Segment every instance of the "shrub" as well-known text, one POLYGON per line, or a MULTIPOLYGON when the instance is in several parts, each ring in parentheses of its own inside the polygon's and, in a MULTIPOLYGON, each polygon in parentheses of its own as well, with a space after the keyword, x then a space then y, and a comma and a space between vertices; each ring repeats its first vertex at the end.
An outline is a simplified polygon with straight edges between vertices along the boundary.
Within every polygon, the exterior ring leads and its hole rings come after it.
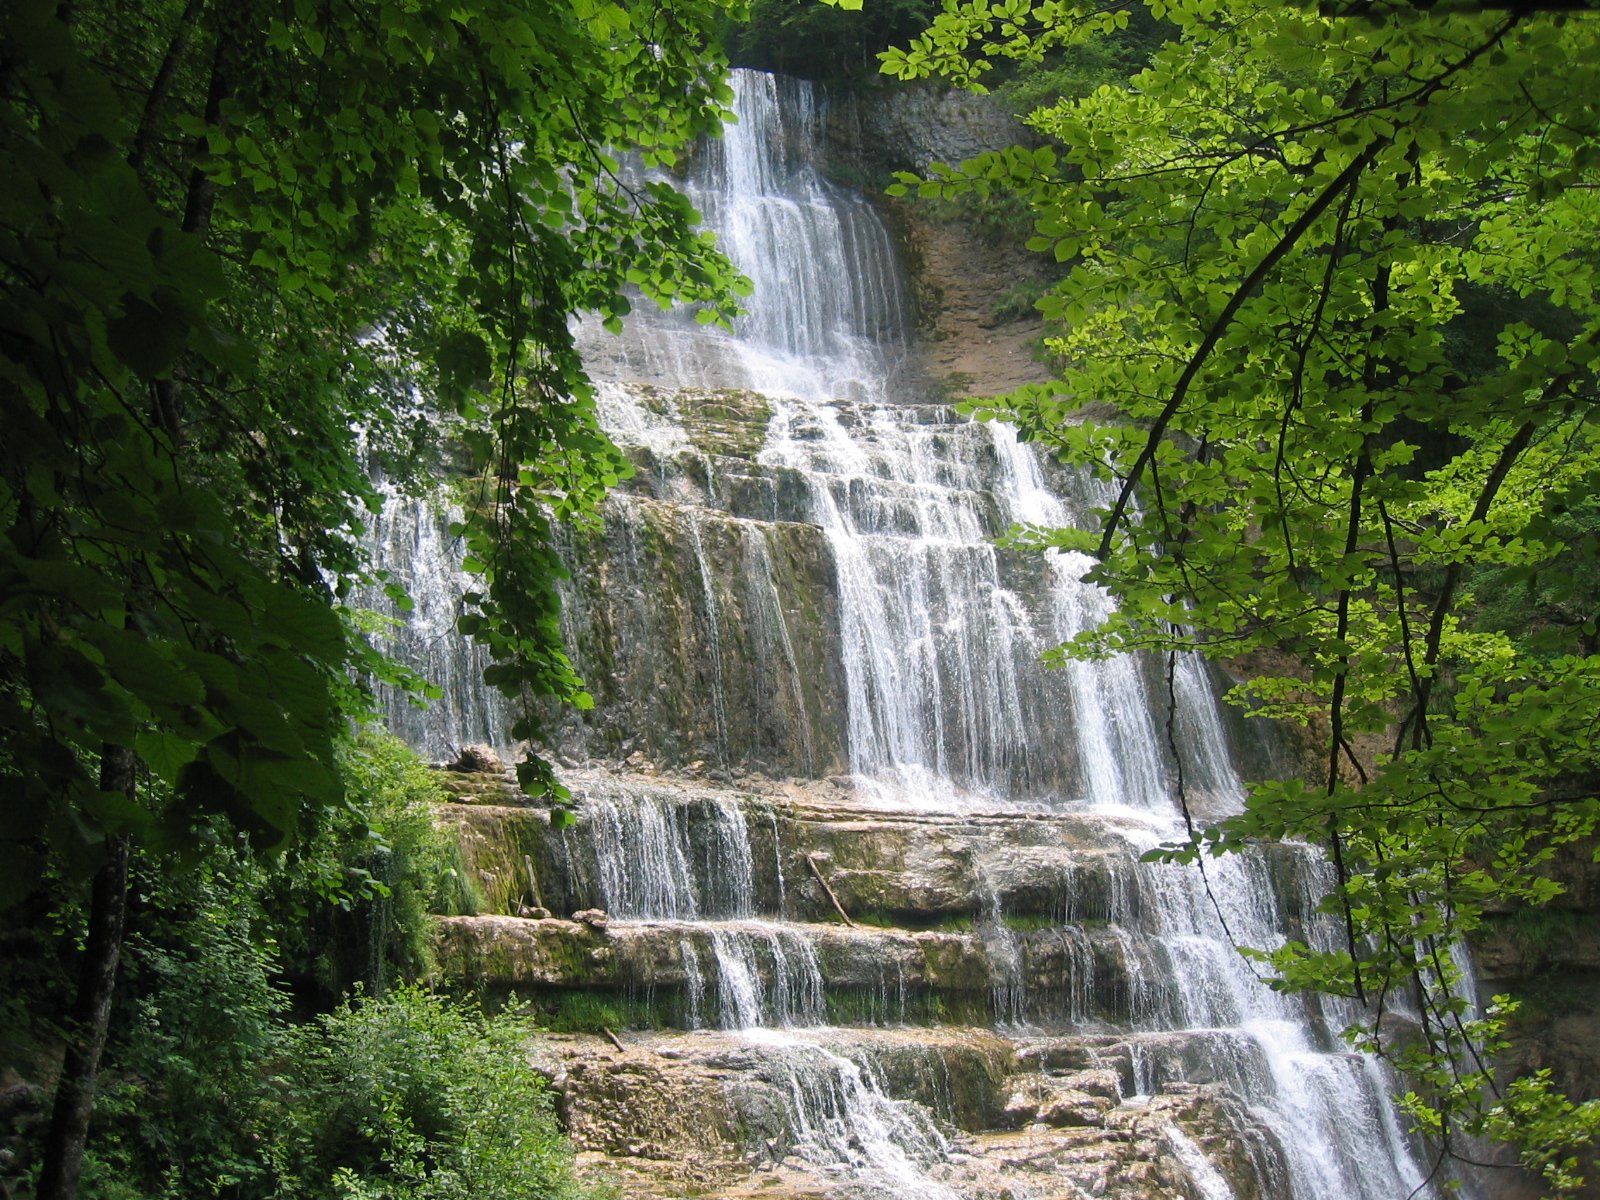
POLYGON ((402 987, 379 999, 356 999, 291 1034, 291 1051, 279 1082, 279 1156, 284 1198, 341 1196, 359 1200, 545 1200, 581 1195, 571 1175, 571 1150, 557 1128, 547 1084, 525 1061, 525 1028, 514 1011, 490 1017, 414 987, 402 987))
POLYGON ((376 996, 394 983, 428 976, 433 966, 428 912, 472 911, 473 896, 458 868, 457 843, 434 823, 434 804, 440 789, 428 768, 400 741, 387 733, 368 729, 340 744, 337 754, 349 804, 306 842, 289 869, 279 875, 267 908, 276 922, 285 970, 303 986, 314 987, 328 1006, 359 984, 376 996))
POLYGON ((260 911, 252 893, 261 881, 254 864, 219 853, 187 876, 139 874, 138 924, 125 945, 114 1038, 102 1078, 80 1194, 96 1200, 256 1195, 269 1186, 259 1132, 263 1065, 284 1046, 286 998, 272 981, 272 948, 261 936, 260 911))

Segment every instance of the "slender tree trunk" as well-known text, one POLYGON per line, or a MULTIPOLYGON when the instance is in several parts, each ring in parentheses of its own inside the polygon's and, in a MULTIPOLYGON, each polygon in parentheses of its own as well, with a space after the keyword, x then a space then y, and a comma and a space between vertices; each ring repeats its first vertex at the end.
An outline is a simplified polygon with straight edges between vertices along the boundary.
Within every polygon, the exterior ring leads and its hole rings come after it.
POLYGON ((161 65, 150 87, 128 159, 129 163, 136 171, 140 171, 154 137, 159 116, 171 92, 173 83, 198 21, 202 0, 188 0, 185 9, 178 19, 177 26, 161 65))
MULTIPOLYGON (((211 70, 203 119, 207 129, 222 127, 222 107, 229 94, 231 66, 238 51, 238 29, 224 17, 219 26, 212 55, 211 70)), ((181 229, 204 241, 209 232, 217 196, 217 186, 214 180, 196 164, 189 169, 181 229)), ((174 378, 156 380, 152 386, 155 422, 176 444, 182 441, 182 385, 174 378)), ((179 36, 186 43, 191 27, 202 11, 202 0, 188 0, 179 36)), ((192 161, 196 161, 207 151, 203 134, 194 143, 192 161)), ((175 41, 171 53, 181 54, 185 45, 175 41)), ((159 80, 151 95, 153 100, 163 85, 159 80)), ((136 150, 142 151, 142 144, 136 144, 136 150)))
MULTIPOLYGON (((61 1074, 58 1081, 35 1200, 72 1200, 76 1197, 96 1090, 100 1060, 105 1047, 125 925, 130 855, 129 839, 116 835, 108 843, 108 860, 93 876, 87 940, 61 1074)), ((108 745, 103 752, 101 782, 104 789, 133 793, 136 759, 131 749, 108 745)))

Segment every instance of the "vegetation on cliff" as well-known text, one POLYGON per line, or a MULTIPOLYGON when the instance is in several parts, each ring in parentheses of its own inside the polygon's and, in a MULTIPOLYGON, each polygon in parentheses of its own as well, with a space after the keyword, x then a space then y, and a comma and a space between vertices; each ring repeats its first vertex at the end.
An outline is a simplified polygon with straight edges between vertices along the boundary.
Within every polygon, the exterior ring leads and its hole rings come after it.
MULTIPOLYGON (((1027 203, 1035 230, 1028 246, 1064 265, 1064 279, 1041 300, 1060 381, 972 407, 1114 484, 1095 530, 1018 529, 1016 544, 1090 552, 1120 611, 1062 653, 1092 657, 1135 647, 1238 661, 1262 650, 1307 672, 1253 672, 1232 695, 1256 713, 1306 723, 1323 745, 1320 778, 1258 784, 1243 815, 1203 829, 1165 855, 1197 863, 1257 839, 1307 838, 1329 847, 1341 884, 1327 902, 1348 933, 1339 950, 1293 944, 1258 955, 1278 987, 1330 991, 1370 1001, 1373 1018, 1352 1039, 1390 1054, 1418 1081, 1407 1103, 1414 1121, 1453 1151, 1462 1132, 1514 1139, 1552 1187, 1569 1187, 1600 1124, 1600 1103, 1572 1107, 1536 1077, 1499 1087, 1485 1069, 1504 1013, 1473 1020, 1455 949, 1494 906, 1547 901, 1556 889, 1543 869, 1555 852, 1595 831, 1600 679, 1593 613, 1596 363, 1600 355, 1600 124, 1600 19, 1528 8, 1433 15, 1410 3, 1363 5, 1360 17, 1204 0, 1150 0, 1169 37, 1139 73, 1057 101, 1045 94, 1027 118, 1038 142, 902 182, 928 196, 1000 196, 1027 203), (1117 407, 1123 420, 1084 419, 1089 405, 1117 407), (1395 1024, 1385 1014, 1414 1007, 1415 1022, 1395 1024)), ((953 3, 910 46, 884 54, 885 70, 909 79, 934 74, 980 89, 997 64, 1022 64, 1023 79, 1126 27, 1129 5, 987 3, 953 3)))

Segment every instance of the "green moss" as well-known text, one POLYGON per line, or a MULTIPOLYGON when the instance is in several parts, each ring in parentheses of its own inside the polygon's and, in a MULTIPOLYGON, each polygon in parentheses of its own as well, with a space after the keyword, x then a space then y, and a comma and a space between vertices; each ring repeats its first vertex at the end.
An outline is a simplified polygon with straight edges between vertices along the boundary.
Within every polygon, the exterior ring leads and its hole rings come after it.
POLYGON ((438 884, 432 910, 441 915, 458 916, 475 916, 484 911, 487 902, 484 892, 458 840, 454 840, 450 852, 452 865, 445 871, 438 884))
POLYGON ((526 858, 531 858, 536 867, 543 861, 543 842, 550 829, 542 815, 532 809, 512 813, 457 810, 446 810, 447 826, 453 825, 457 836, 457 871, 471 881, 476 893, 476 911, 515 915, 521 903, 530 898, 526 858))
POLYGON ((964 943, 929 940, 922 947, 929 978, 935 981, 941 988, 987 994, 992 984, 988 968, 981 954, 973 953, 971 947, 964 943))
POLYGON ((604 1030, 666 1028, 673 1024, 670 1012, 664 1012, 660 1005, 617 993, 585 989, 549 994, 533 999, 533 1014, 538 1025, 554 1032, 579 1032, 598 1033, 604 1030))
POLYGON ((858 925, 887 929, 897 929, 914 932, 970 933, 975 927, 975 917, 969 913, 931 913, 875 908, 850 910, 851 919, 858 925))
POLYGON ((603 964, 597 964, 589 957, 595 946, 592 936, 585 934, 541 938, 541 948, 546 951, 547 960, 555 966, 563 980, 584 980, 595 981, 596 977, 612 973, 613 969, 609 961, 603 964))
POLYGON ((867 910, 851 914, 851 919, 858 925, 887 929, 898 927, 898 923, 892 915, 881 910, 867 910))
POLYGON ((1044 913, 1004 913, 1001 918, 1005 926, 1013 931, 1024 932, 1032 932, 1056 928, 1061 923, 1053 915, 1044 913))
POLYGON ((675 1027, 680 1024, 670 1004, 657 1004, 624 992, 603 988, 560 989, 545 987, 523 987, 490 984, 482 986, 450 989, 455 994, 470 998, 490 1012, 510 1008, 520 1013, 538 1029, 551 1032, 580 1033, 599 1033, 605 1030, 651 1030, 675 1027))

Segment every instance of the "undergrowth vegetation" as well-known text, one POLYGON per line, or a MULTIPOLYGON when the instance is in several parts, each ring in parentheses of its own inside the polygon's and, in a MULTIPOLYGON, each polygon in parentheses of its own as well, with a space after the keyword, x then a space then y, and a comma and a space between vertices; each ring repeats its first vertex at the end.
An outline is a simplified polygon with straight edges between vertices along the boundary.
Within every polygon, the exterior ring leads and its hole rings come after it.
POLYGON ((82 1195, 107 1200, 162 1200, 208 1196, 286 1200, 514 1200, 565 1200, 586 1194, 572 1177, 570 1146, 558 1128, 545 1080, 526 1064, 526 1023, 515 1009, 491 1016, 409 985, 376 998, 359 994, 309 1023, 286 1021, 286 996, 271 985, 245 943, 234 941, 244 964, 228 969, 213 955, 203 969, 178 972, 181 985, 146 1000, 108 1095, 86 1161, 82 1195))
MULTIPOLYGON (((526 1065, 527 1013, 514 1007, 486 1016, 474 1004, 432 994, 413 982, 434 971, 428 913, 470 910, 474 896, 457 865, 455 841, 433 820, 438 784, 410 751, 387 734, 364 730, 336 747, 349 804, 277 862, 264 862, 217 830, 208 849, 179 873, 148 851, 134 859, 132 904, 119 985, 78 1195, 88 1200, 174 1200, 212 1196, 232 1200, 466 1200, 551 1200, 582 1195, 541 1077, 526 1065)), ((65 1011, 69 980, 59 965, 12 973, 30 943, 12 938, 0 954, 11 978, 3 1060, 23 1078, 46 1076, 60 1028, 50 1014, 65 1011)), ((27 1195, 36 1171, 45 1112, 35 1102, 0 1142, 16 1185, 27 1195)), ((83 925, 81 901, 57 880, 48 909, 38 909, 35 940, 71 935, 83 925)))

